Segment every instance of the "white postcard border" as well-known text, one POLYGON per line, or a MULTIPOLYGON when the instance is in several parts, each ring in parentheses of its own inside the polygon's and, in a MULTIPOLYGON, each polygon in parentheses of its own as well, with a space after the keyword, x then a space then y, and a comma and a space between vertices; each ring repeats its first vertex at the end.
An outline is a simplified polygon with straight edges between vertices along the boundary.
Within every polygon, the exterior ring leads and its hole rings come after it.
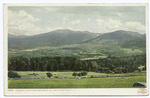
MULTIPOLYGON (((4 4, 4 28, 3 38, 4 44, 3 42, 4 49, 3 53, 4 69, 4 95, 8 96, 12 96, 16 95, 20 96, 21 95, 27 96, 28 95, 48 95, 140 95, 136 92, 140 89, 138 88, 109 88, 105 89, 101 88, 97 89, 98 88, 91 89, 87 88, 87 89, 51 89, 8 89, 8 85, 7 68, 8 46, 8 36, 7 38, 8 30, 8 25, 7 27, 8 21, 8 7, 11 6, 146 6, 146 45, 147 63, 147 75, 146 73, 147 81, 147 88, 145 88, 149 93, 149 84, 148 86, 149 80, 149 59, 149 31, 148 27, 149 23, 148 18, 148 4, 146 3, 42 3, 44 4, 36 3, 6 3, 8 4, 4 4)), ((147 94, 144 95, 148 95, 148 92, 147 94)))

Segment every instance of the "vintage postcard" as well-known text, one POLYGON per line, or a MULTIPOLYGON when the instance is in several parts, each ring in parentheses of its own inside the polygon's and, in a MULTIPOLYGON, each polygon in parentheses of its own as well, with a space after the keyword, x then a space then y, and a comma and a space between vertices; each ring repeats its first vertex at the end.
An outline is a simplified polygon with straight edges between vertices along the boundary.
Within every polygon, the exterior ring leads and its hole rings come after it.
POLYGON ((107 4, 90 3, 84 4, 69 3, 63 4, 59 3, 47 4, 9 4, 5 3, 4 6, 4 85, 5 83, 4 89, 5 95, 9 96, 20 95, 148 95, 149 90, 148 79, 148 32, 148 4, 144 3, 132 4, 107 4))

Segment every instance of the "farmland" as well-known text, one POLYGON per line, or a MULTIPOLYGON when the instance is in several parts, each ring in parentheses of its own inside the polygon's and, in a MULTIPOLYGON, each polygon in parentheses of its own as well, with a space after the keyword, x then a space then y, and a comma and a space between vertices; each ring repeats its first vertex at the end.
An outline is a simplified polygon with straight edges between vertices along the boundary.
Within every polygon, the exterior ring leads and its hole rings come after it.
MULTIPOLYGON (((50 78, 58 77, 59 78, 69 77, 67 78, 71 77, 75 77, 71 75, 74 73, 72 71, 64 72, 59 72, 55 71, 57 72, 53 71, 55 72, 47 71, 14 71, 17 73, 22 77, 20 78, 48 78, 46 74, 48 72, 54 73, 52 74, 54 75, 50 78), (35 75, 32 74, 35 73, 35 75)), ((140 72, 136 72, 136 71, 132 73, 127 73, 113 74, 98 73, 94 72, 88 72, 86 76, 83 77, 88 77, 95 76, 93 77, 102 76, 114 76, 129 75, 135 75, 146 74, 146 72, 144 71, 140 72)), ((78 71, 74 71, 78 73, 80 72, 78 71)))
POLYGON ((8 80, 8 88, 133 88, 133 84, 136 82, 146 82, 146 76, 135 76, 131 77, 115 77, 99 78, 92 78, 76 79, 26 79, 12 80, 8 80))

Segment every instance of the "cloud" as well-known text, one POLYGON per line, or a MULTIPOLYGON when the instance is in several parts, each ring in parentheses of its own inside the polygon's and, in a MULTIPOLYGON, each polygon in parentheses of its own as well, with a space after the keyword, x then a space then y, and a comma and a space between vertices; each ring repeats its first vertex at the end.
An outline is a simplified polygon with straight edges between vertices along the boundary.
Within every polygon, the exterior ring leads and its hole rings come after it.
POLYGON ((59 10, 59 8, 53 7, 48 7, 44 8, 44 11, 47 12, 55 12, 59 10))
POLYGON ((89 18, 86 20, 89 22, 92 20, 89 18))
POLYGON ((73 20, 75 21, 71 21, 71 25, 72 24, 76 25, 82 22, 79 20, 73 20))
POLYGON ((64 24, 66 24, 69 20, 67 16, 67 18, 65 17, 62 19, 63 23, 64 24))
POLYGON ((126 25, 126 29, 133 31, 138 31, 140 33, 145 33, 146 31, 146 27, 140 23, 135 21, 134 22, 130 21, 131 22, 126 22, 125 25, 126 25))
POLYGON ((122 20, 123 22, 123 20, 127 21, 131 20, 129 21, 137 21, 143 23, 141 24, 145 24, 145 17, 146 19, 145 15, 146 11, 145 12, 146 7, 144 6, 70 6, 72 7, 68 6, 64 6, 66 7, 58 7, 59 9, 55 12, 58 13, 66 14, 81 15, 93 15, 93 17, 96 15, 106 18, 115 18, 113 19, 117 18, 115 19, 121 18, 122 20))
POLYGON ((38 34, 44 31, 45 30, 43 30, 35 25, 37 21, 41 20, 37 18, 36 18, 31 15, 27 13, 23 10, 20 10, 17 12, 9 10, 8 13, 8 33, 18 35, 31 35, 38 34))
POLYGON ((97 22, 101 31, 103 30, 103 32, 108 32, 118 30, 135 31, 133 32, 145 33, 146 31, 146 27, 139 22, 135 21, 131 21, 123 22, 120 20, 109 18, 104 20, 102 19, 96 19, 97 22))
POLYGON ((109 18, 104 24, 105 28, 110 29, 108 30, 120 29, 123 24, 120 20, 117 20, 109 18))
POLYGON ((126 6, 119 6, 121 7, 114 6, 108 7, 110 6, 57 6, 58 7, 54 6, 50 7, 9 7, 8 14, 8 32, 12 34, 19 35, 32 35, 44 33, 52 31, 58 29, 66 29, 79 30, 83 30, 102 33, 108 32, 116 30, 123 30, 134 31, 142 33, 146 31, 145 22, 145 7, 140 6, 142 7, 135 6, 137 7, 131 6, 132 7, 126 6), (99 19, 94 19, 97 18, 99 19))
POLYGON ((108 18, 110 19, 104 19, 106 20, 100 19, 96 19, 97 22, 99 26, 105 28, 105 30, 113 30, 118 29, 124 24, 119 20, 115 20, 117 19, 108 18))
MULTIPOLYGON (((112 15, 115 13, 135 13, 133 12, 138 13, 144 13, 145 11, 145 6, 73 6, 69 7, 71 6, 64 6, 66 7, 59 6, 61 7, 56 7, 60 9, 57 10, 57 12, 67 14, 89 14, 98 13, 103 16, 112 15)), ((54 6, 53 8, 55 8, 54 6)))
POLYGON ((104 20, 100 19, 96 19, 96 20, 100 26, 104 23, 104 20))

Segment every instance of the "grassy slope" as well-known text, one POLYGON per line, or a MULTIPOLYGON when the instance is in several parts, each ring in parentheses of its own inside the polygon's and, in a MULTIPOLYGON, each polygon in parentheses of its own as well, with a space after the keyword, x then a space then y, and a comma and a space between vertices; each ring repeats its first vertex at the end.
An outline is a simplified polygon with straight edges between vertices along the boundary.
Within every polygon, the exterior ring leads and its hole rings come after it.
POLYGON ((131 77, 115 77, 99 78, 93 78, 77 79, 31 79, 15 80, 8 80, 8 88, 133 88, 133 84, 136 82, 146 82, 146 76, 135 76, 131 77))

